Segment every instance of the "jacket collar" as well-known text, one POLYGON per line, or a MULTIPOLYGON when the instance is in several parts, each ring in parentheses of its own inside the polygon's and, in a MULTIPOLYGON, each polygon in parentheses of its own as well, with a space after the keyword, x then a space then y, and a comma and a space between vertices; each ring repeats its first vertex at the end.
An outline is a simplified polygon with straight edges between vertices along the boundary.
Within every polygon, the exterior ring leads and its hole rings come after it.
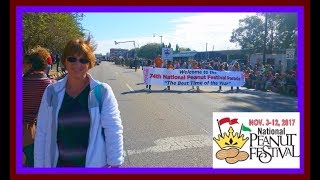
MULTIPOLYGON (((68 73, 64 78, 60 80, 53 84, 54 88, 56 92, 60 92, 61 90, 65 89, 65 87, 68 77, 68 73)), ((97 84, 98 86, 98 81, 92 78, 92 77, 88 72, 87 75, 89 78, 90 85, 90 89, 93 89, 97 84)))

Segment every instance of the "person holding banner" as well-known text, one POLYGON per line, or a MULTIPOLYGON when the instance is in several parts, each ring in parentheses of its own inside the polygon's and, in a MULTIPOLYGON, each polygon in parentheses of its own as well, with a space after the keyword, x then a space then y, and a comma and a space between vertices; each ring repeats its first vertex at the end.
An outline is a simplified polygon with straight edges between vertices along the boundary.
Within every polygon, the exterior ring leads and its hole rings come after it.
MULTIPOLYGON (((174 67, 172 63, 172 61, 168 61, 166 68, 169 69, 174 69, 174 67)), ((170 86, 166 86, 168 87, 164 90, 170 90, 170 86)))
MULTIPOLYGON (((231 69, 231 71, 240 71, 239 63, 236 61, 233 65, 231 69)), ((233 92, 233 86, 231 86, 231 92, 233 92)), ((240 91, 239 90, 239 87, 238 86, 236 92, 240 91)))
MULTIPOLYGON (((224 71, 224 64, 222 62, 219 66, 218 71, 224 71)), ((217 91, 221 92, 222 90, 222 86, 219 86, 219 90, 217 91)))
MULTIPOLYGON (((148 67, 152 67, 152 61, 149 59, 147 62, 146 66, 148 67)), ((147 84, 146 87, 147 88, 150 90, 151 90, 151 84, 147 84)))
MULTIPOLYGON (((192 64, 192 69, 201 69, 198 62, 196 61, 195 60, 192 64)), ((197 92, 200 92, 200 90, 199 86, 196 86, 197 90, 197 92)), ((192 89, 194 89, 194 86, 192 86, 192 89)))

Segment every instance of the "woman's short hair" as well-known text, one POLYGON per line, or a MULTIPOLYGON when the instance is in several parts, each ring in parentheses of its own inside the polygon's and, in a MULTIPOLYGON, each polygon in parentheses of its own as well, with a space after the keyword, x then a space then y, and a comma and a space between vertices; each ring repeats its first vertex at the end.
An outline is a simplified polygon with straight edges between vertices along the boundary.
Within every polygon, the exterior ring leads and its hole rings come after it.
POLYGON ((90 37, 86 40, 84 40, 81 38, 74 39, 69 41, 65 47, 61 58, 61 63, 65 66, 66 61, 67 57, 77 55, 82 55, 89 60, 89 69, 93 68, 95 63, 95 58, 93 46, 90 43, 90 37))
POLYGON ((46 69, 47 67, 47 58, 50 57, 50 53, 49 50, 40 46, 35 47, 37 48, 32 49, 26 54, 25 54, 23 59, 23 63, 32 64, 32 70, 35 71, 42 71, 46 69))

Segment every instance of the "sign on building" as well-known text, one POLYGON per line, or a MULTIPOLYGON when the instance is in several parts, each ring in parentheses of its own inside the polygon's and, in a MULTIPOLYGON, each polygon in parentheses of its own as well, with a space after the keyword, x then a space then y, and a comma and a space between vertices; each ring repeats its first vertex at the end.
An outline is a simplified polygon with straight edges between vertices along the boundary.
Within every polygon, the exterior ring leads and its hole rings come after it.
POLYGON ((295 50, 293 49, 286 49, 286 59, 294 59, 295 55, 295 50))
POLYGON ((162 48, 162 57, 161 58, 165 61, 169 60, 170 61, 174 60, 173 59, 173 49, 171 48, 162 48))

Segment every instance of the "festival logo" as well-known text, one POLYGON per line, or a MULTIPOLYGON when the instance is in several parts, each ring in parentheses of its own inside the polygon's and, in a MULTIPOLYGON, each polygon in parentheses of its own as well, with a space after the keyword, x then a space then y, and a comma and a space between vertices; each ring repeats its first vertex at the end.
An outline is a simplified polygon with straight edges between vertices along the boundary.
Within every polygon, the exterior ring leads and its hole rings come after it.
POLYGON ((236 163, 239 161, 245 161, 249 156, 249 155, 246 151, 242 151, 240 150, 247 141, 249 139, 247 136, 245 139, 243 134, 241 134, 241 130, 248 131, 252 131, 247 127, 241 124, 241 128, 239 134, 237 131, 234 135, 234 131, 232 127, 230 126, 227 133, 222 134, 220 126, 224 124, 228 123, 229 125, 238 124, 238 118, 230 119, 228 116, 217 121, 219 127, 220 133, 217 138, 213 138, 216 143, 218 144, 221 149, 216 153, 216 158, 220 160, 225 160, 227 163, 232 164, 236 163))
POLYGON ((293 169, 300 168, 300 114, 297 112, 286 112, 282 113, 276 112, 261 113, 251 112, 244 112, 216 113, 213 113, 213 168, 260 168, 264 169, 271 168, 280 168, 293 169))

